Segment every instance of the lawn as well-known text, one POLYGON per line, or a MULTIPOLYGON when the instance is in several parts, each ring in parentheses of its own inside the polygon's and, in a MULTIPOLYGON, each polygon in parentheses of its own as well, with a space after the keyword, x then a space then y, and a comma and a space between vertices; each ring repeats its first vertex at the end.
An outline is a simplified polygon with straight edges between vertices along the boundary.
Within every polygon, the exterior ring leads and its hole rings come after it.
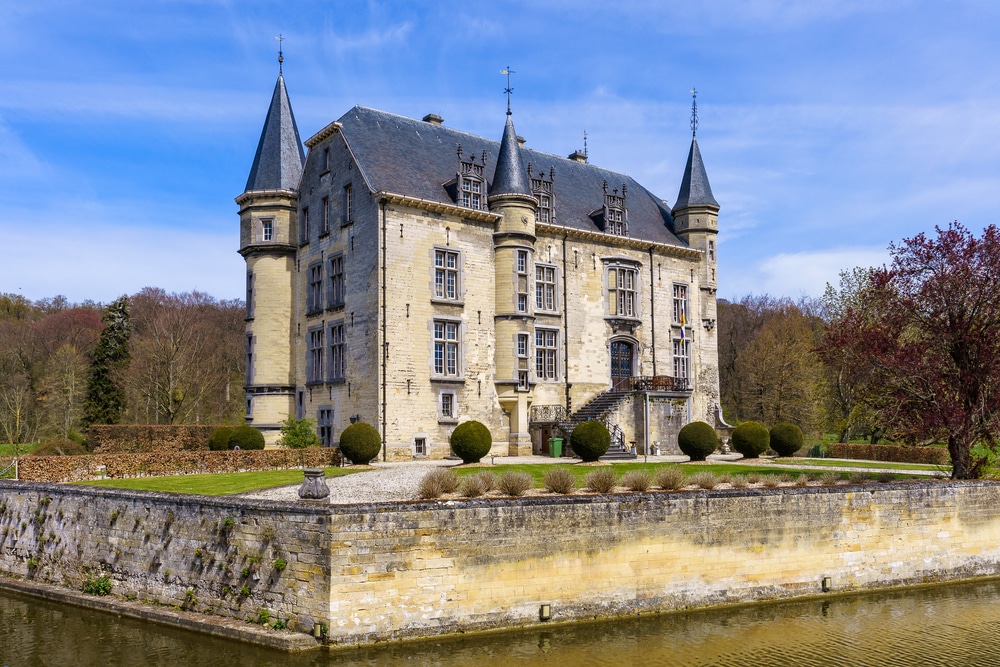
MULTIPOLYGON (((7 443, 0 443, 0 458, 11 457, 15 455, 15 445, 7 443)), ((24 455, 28 454, 38 447, 41 443, 24 443, 16 446, 19 450, 19 454, 24 455)))
MULTIPOLYGON (((255 471, 234 473, 181 475, 173 476, 94 480, 75 483, 75 484, 109 487, 114 488, 218 496, 235 494, 295 484, 303 481, 303 472, 300 468, 291 470, 255 471)), ((325 469, 326 476, 331 477, 359 472, 355 469, 331 467, 325 469)))

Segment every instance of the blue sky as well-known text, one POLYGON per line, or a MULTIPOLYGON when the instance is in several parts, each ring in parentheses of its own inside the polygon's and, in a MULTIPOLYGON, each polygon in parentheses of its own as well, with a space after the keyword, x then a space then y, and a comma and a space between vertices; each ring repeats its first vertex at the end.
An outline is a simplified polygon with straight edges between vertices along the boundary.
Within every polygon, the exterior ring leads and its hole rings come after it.
POLYGON ((303 140, 357 103, 417 118, 433 111, 454 128, 500 139, 505 109, 503 66, 512 67, 516 129, 533 148, 563 155, 582 148, 586 129, 591 163, 628 173, 670 203, 676 199, 690 138, 690 87, 699 89, 699 142, 714 192, 720 203, 720 297, 767 293, 777 296, 819 295, 840 269, 886 262, 888 244, 957 219, 975 231, 1000 220, 1000 3, 988 0, 941 2, 901 0, 737 0, 602 2, 423 2, 142 0, 109 1, 0 0, 0 222, 5 233, 0 260, 0 290, 36 299, 64 293, 71 301, 111 299, 152 285, 172 291, 200 290, 222 299, 243 295, 244 267, 238 253, 238 217, 233 198, 243 190, 277 72, 275 34, 284 34, 286 82, 303 140))

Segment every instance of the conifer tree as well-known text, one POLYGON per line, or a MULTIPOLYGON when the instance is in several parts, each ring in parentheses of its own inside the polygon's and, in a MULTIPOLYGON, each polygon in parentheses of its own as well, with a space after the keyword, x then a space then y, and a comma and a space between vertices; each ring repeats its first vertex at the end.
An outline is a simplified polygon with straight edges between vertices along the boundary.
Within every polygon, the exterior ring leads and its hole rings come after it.
POLYGON ((118 423, 124 410, 125 394, 117 377, 118 373, 129 364, 129 340, 131 332, 131 322, 129 314, 129 298, 123 295, 106 308, 102 317, 105 326, 93 351, 85 401, 83 423, 84 427, 94 424, 111 424, 118 423))

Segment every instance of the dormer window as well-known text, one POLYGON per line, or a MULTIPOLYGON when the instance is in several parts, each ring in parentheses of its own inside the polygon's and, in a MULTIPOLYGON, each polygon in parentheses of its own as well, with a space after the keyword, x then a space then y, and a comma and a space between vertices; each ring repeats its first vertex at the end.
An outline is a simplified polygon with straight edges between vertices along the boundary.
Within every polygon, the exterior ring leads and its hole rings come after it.
POLYGON ((461 145, 458 149, 459 168, 455 183, 457 187, 456 202, 465 207, 476 210, 484 209, 486 189, 485 173, 486 151, 482 153, 481 162, 477 162, 475 154, 468 160, 464 159, 461 145))
POLYGON ((628 222, 626 200, 626 185, 622 186, 620 194, 617 188, 609 192, 606 180, 603 185, 604 195, 604 206, 589 214, 604 233, 620 236, 628 236, 628 222))
POLYGON ((548 176, 544 170, 536 177, 532 172, 532 166, 530 163, 527 168, 531 186, 532 194, 537 198, 539 205, 535 215, 538 222, 549 224, 554 223, 555 219, 554 210, 553 180, 554 174, 554 169, 550 168, 548 176))

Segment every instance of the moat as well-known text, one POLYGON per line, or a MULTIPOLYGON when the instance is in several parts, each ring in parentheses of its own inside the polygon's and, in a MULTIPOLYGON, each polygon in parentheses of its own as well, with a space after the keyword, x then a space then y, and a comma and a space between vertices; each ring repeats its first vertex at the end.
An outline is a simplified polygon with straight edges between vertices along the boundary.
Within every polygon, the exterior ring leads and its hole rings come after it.
POLYGON ((507 667, 511 664, 600 666, 611 665, 724 665, 731 666, 894 665, 1000 665, 994 634, 1000 622, 1000 580, 983 581, 695 612, 656 615, 617 621, 569 624, 523 631, 434 640, 339 652, 319 650, 301 654, 283 653, 13 594, 0 592, 0 661, 4 666, 57 665, 146 667, 206 664, 222 667, 261 666, 332 666, 413 665, 507 667))

